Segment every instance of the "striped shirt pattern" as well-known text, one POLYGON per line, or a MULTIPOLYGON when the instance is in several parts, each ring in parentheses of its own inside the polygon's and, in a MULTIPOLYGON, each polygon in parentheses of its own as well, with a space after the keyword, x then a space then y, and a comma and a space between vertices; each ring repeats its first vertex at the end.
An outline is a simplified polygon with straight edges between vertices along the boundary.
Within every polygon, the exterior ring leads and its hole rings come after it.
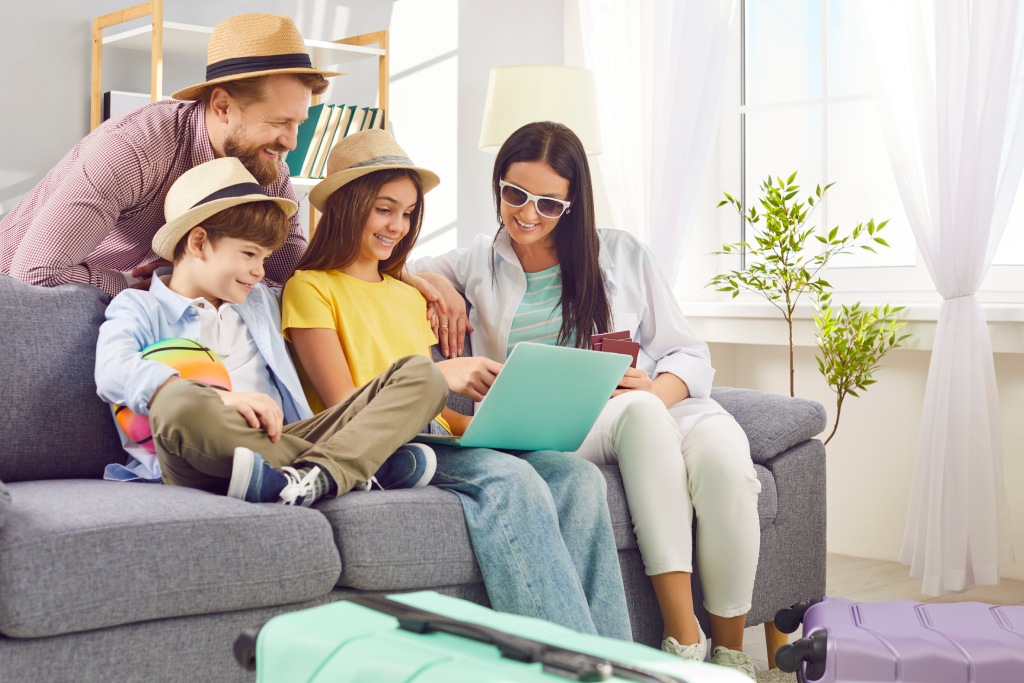
MULTIPOLYGON (((107 121, 80 141, 0 223, 0 271, 34 285, 53 286, 70 283, 88 283, 114 295, 127 287, 125 272, 160 259, 151 249, 152 238, 164 222, 164 199, 172 183, 188 169, 215 158, 205 123, 205 105, 200 101, 160 101, 107 121)), ((266 284, 281 284, 289 277, 307 245, 296 215, 292 217, 290 233, 284 246, 266 261, 266 284)), ((285 163, 280 161, 281 174, 275 183, 265 188, 269 195, 296 200, 285 163)))
MULTIPOLYGON (((508 339, 507 354, 511 354, 514 345, 524 341, 556 345, 562 321, 560 304, 562 291, 560 266, 556 266, 534 273, 525 273, 527 282, 527 290, 514 316, 508 339)), ((571 346, 575 340, 569 341, 571 346)))

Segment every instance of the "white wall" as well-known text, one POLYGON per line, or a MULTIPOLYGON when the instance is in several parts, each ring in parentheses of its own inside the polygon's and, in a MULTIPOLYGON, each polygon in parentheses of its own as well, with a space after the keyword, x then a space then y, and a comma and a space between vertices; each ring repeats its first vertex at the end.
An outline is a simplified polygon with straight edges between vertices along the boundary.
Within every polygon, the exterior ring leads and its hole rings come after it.
POLYGON ((466 245, 479 233, 493 234, 498 226, 491 197, 490 182, 495 154, 479 151, 478 144, 489 74, 491 67, 521 64, 563 64, 563 9, 561 1, 541 0, 519 0, 515 2, 497 2, 493 0, 460 0, 459 33, 461 58, 459 68, 459 130, 458 139, 459 161, 458 185, 459 193, 459 245, 466 245))
MULTIPOLYGON (((488 182, 494 157, 476 149, 490 67, 521 63, 563 63, 563 10, 561 1, 527 0, 513 4, 479 0, 228 0, 212 3, 205 0, 165 0, 166 21, 212 26, 231 15, 250 11, 291 15, 305 38, 327 40, 388 28, 391 32, 391 122, 397 137, 416 162, 439 172, 443 184, 429 195, 420 253, 436 252, 468 243, 474 234, 495 230, 488 182)), ((22 3, 5 14, 0 45, 0 68, 8 95, 0 114, 0 123, 8 135, 0 162, 0 214, 6 212, 88 131, 92 18, 131 6, 129 0, 84 0, 72 3, 22 3)), ((103 89, 149 91, 148 53, 105 49, 103 89)), ((334 79, 324 99, 331 102, 371 102, 376 90, 376 59, 345 65, 346 76, 334 79)), ((201 81, 206 59, 165 55, 165 93, 201 81)))
MULTIPOLYGON (((885 358, 884 366, 875 376, 878 382, 859 398, 850 397, 845 400, 838 432, 827 448, 828 548, 830 552, 895 561, 901 547, 916 454, 918 431, 930 357, 928 350, 896 350, 885 358)), ((1003 570, 1003 577, 1024 580, 1024 497, 1018 493, 1024 489, 1024 421, 1018 417, 1024 413, 1024 353, 995 353, 995 364, 1002 410, 1006 486, 1009 493, 1012 535, 1019 562, 1003 570)), ((716 385, 746 387, 779 393, 788 393, 788 347, 778 344, 712 344, 712 354, 717 370, 716 385)), ((822 402, 828 414, 828 425, 822 439, 831 431, 835 416, 835 399, 817 369, 813 347, 805 345, 796 349, 796 394, 822 402)), ((778 322, 778 336, 784 335, 781 317, 778 322)))

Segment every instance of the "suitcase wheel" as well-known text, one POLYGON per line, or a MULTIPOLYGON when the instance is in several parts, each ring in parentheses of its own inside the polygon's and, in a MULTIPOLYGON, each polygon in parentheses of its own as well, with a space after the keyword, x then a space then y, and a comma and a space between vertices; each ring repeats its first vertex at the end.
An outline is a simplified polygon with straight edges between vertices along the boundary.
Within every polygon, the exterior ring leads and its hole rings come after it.
POLYGON ((778 668, 783 671, 793 673, 799 670, 802 663, 806 663, 802 678, 808 681, 818 680, 824 675, 827 647, 827 633, 822 630, 816 630, 808 636, 789 644, 782 645, 776 652, 775 659, 778 668))
POLYGON ((796 604, 789 608, 784 608, 778 611, 774 619, 774 623, 779 630, 784 633, 793 633, 799 628, 806 612, 810 607, 822 601, 821 597, 810 600, 801 602, 796 604))
POLYGON ((256 644, 260 628, 244 629, 234 643, 234 654, 237 662, 245 669, 249 671, 255 671, 256 667, 256 644))

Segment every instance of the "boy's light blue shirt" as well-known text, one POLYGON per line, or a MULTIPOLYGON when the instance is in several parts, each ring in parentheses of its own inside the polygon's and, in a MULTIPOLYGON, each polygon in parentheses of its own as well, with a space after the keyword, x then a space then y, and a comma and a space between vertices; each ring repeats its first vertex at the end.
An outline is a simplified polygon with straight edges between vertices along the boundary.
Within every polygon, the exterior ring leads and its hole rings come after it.
MULTIPOLYGON (((178 371, 160 362, 141 359, 141 349, 157 341, 170 338, 187 338, 199 341, 201 320, 190 304, 171 291, 160 278, 170 273, 170 269, 160 269, 153 277, 149 290, 126 289, 116 296, 106 309, 106 320, 101 326, 97 345, 95 373, 98 394, 106 402, 124 405, 137 414, 148 415, 148 404, 159 387, 178 371)), ((245 324, 280 393, 285 425, 313 416, 281 332, 280 291, 258 283, 243 303, 234 307, 245 324)), ((124 441, 132 460, 127 466, 108 465, 104 478, 123 480, 131 479, 158 480, 160 475, 156 456, 139 448, 129 448, 131 441, 124 441)))

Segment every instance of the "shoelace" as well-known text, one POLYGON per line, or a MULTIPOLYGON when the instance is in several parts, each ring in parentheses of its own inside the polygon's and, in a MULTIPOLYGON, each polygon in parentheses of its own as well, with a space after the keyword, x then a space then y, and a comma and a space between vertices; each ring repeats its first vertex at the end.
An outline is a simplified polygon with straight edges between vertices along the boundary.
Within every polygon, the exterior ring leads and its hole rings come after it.
POLYGON ((753 664, 752 658, 744 652, 722 647, 716 649, 713 655, 713 663, 722 666, 728 666, 742 670, 751 675, 755 675, 756 671, 753 664))
POLYGON ((384 490, 383 486, 381 486, 375 477, 371 477, 368 481, 358 484, 354 487, 364 491, 368 491, 372 490, 375 484, 380 490, 384 490))
POLYGON ((285 466, 280 469, 288 481, 280 494, 281 501, 286 505, 302 504, 302 499, 312 494, 315 488, 315 482, 321 469, 317 466, 312 467, 305 476, 301 476, 295 468, 285 466))

